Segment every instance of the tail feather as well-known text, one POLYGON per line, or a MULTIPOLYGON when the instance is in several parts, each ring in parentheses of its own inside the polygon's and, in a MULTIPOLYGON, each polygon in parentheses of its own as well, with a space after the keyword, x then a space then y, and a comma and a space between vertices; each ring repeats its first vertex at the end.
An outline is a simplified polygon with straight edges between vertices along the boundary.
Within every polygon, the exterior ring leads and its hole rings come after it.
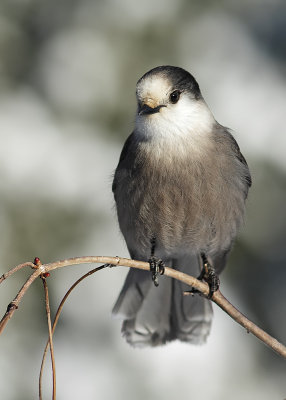
MULTIPOLYGON (((170 331, 170 320, 171 298, 171 280, 167 277, 162 276, 158 287, 155 287, 151 279, 150 273, 146 273, 149 283, 149 290, 147 295, 142 301, 140 307, 135 315, 129 319, 126 319, 123 324, 122 329, 123 335, 127 342, 137 347, 142 347, 147 345, 154 346, 164 343, 168 340, 168 336, 170 331)), ((129 296, 128 291, 125 296, 129 296)))
POLYGON ((134 269, 130 269, 118 298, 113 308, 112 312, 113 314, 123 318, 130 319, 134 317, 140 308, 149 291, 151 287, 150 275, 145 271, 134 269))
MULTIPOLYGON (((211 302, 198 294, 194 296, 187 296, 183 295, 184 292, 190 290, 190 287, 184 283, 176 280, 173 285, 173 309, 172 313, 173 317, 172 328, 174 337, 180 340, 196 344, 201 344, 205 342, 210 332, 213 312, 211 302)), ((200 272, 200 264, 198 258, 195 256, 183 256, 176 260, 175 269, 177 266, 180 271, 194 276, 198 276, 200 272)))
POLYGON ((173 337, 183 341, 189 342, 193 344, 201 344, 205 342, 210 331, 212 319, 212 307, 210 301, 198 295, 192 296, 185 296, 181 294, 190 288, 178 281, 174 282, 174 294, 173 311, 174 319, 171 327, 173 332, 173 337))
MULTIPOLYGON (((123 318, 122 332, 128 343, 136 347, 151 346, 156 346, 177 339, 196 344, 205 342, 210 330, 212 317, 212 308, 210 302, 206 299, 198 295, 192 296, 184 296, 183 292, 190 289, 188 286, 176 280, 163 276, 159 278, 159 287, 155 287, 148 272, 131 269, 129 272, 119 297, 113 309, 113 313, 123 318)), ((172 261, 173 267, 187 273, 191 274, 195 276, 199 274, 200 265, 196 256, 186 256, 172 261)), ((166 266, 171 263, 166 262, 166 266)))

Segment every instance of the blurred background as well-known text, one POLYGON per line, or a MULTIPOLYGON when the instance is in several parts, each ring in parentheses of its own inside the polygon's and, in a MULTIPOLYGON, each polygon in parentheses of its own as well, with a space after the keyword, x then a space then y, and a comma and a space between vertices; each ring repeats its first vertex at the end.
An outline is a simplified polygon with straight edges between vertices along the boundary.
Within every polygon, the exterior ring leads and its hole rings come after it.
MULTIPOLYGON (((21 262, 32 261, 36 255, 45 263, 68 257, 87 255, 128 256, 116 219, 111 190, 112 175, 125 139, 132 130, 135 110, 135 83, 151 67, 163 64, 180 66, 192 72, 199 82, 202 93, 220 124, 231 127, 252 172, 253 184, 247 205, 246 221, 230 258, 228 267, 221 277, 221 290, 236 306, 256 323, 285 344, 286 340, 286 156, 285 113, 286 109, 286 4, 284 0, 200 1, 193 0, 97 1, 88 0, 74 1, 1 0, 0 8, 0 274, 21 262)), ((218 400, 231 399, 282 399, 286 397, 285 362, 215 307, 212 332, 206 345, 197 347, 177 342, 155 349, 137 350, 129 347, 121 337, 121 322, 111 317, 111 309, 121 287, 127 270, 123 268, 100 272, 87 279, 75 290, 65 307, 55 335, 55 345, 59 399, 164 399, 185 398, 218 400)), ((42 352, 47 336, 43 291, 40 279, 31 288, 1 337, 0 378, 1 400, 37 399, 37 382, 42 352)), ((67 268, 54 272, 49 279, 52 313, 73 281, 93 267, 88 265, 67 268)), ((30 272, 24 270, 3 283, 0 292, 0 310, 2 314, 30 272)), ((44 388, 45 398, 51 398, 51 377, 49 365, 45 372, 44 388)))

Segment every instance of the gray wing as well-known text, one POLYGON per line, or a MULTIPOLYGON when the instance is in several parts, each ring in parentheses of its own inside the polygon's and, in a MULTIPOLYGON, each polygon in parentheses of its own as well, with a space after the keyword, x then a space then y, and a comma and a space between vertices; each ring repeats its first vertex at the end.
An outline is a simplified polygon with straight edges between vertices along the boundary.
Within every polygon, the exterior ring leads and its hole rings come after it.
POLYGON ((134 138, 134 133, 132 133, 126 140, 124 145, 120 156, 118 165, 115 172, 112 186, 112 190, 114 194, 116 201, 116 190, 119 183, 120 185, 120 179, 121 181, 122 177, 129 173, 130 173, 135 156, 136 150, 136 142, 134 138), (128 153, 128 158, 127 156, 128 153))
POLYGON ((245 176, 243 177, 245 181, 247 190, 246 191, 246 196, 247 198, 248 191, 252 184, 251 174, 250 173, 248 165, 245 158, 244 157, 241 152, 238 144, 234 138, 228 130, 227 131, 230 137, 231 143, 231 147, 234 153, 237 158, 245 167, 245 176))
MULTIPOLYGON (((248 195, 249 188, 251 187, 252 183, 251 175, 249 169, 247 162, 240 150, 239 146, 232 134, 230 133, 229 129, 217 123, 217 127, 219 130, 221 135, 223 136, 223 140, 228 140, 232 151, 234 155, 239 162, 243 168, 241 170, 242 176, 241 174, 241 179, 244 185, 244 199, 246 199, 248 195)), ((215 269, 218 274, 222 271, 225 266, 227 261, 228 255, 232 247, 232 242, 228 249, 220 252, 213 256, 211 261, 215 269)))

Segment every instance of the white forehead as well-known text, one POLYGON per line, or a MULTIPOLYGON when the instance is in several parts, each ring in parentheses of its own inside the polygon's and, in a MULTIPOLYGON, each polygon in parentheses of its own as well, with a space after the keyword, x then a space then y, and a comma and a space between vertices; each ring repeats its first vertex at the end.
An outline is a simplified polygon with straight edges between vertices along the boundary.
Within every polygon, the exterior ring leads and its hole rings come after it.
POLYGON ((152 76, 146 77, 146 78, 139 81, 137 85, 137 96, 141 99, 151 98, 156 99, 161 99, 168 95, 172 88, 171 84, 167 78, 161 75, 154 75, 156 76, 152 76))

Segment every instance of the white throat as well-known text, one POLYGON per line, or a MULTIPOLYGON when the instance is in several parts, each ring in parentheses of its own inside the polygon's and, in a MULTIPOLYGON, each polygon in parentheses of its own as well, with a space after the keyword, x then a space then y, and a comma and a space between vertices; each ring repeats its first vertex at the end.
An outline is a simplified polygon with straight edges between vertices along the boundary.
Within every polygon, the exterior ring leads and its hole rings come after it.
POLYGON ((152 142, 152 146, 155 146, 155 150, 159 151, 159 147, 167 147, 172 146, 181 152, 190 152, 190 148, 197 154, 203 152, 212 145, 211 135, 213 126, 215 122, 214 118, 204 100, 196 100, 190 99, 186 96, 182 97, 177 104, 161 108, 160 112, 146 116, 137 116, 136 123, 135 134, 140 141, 152 142))

